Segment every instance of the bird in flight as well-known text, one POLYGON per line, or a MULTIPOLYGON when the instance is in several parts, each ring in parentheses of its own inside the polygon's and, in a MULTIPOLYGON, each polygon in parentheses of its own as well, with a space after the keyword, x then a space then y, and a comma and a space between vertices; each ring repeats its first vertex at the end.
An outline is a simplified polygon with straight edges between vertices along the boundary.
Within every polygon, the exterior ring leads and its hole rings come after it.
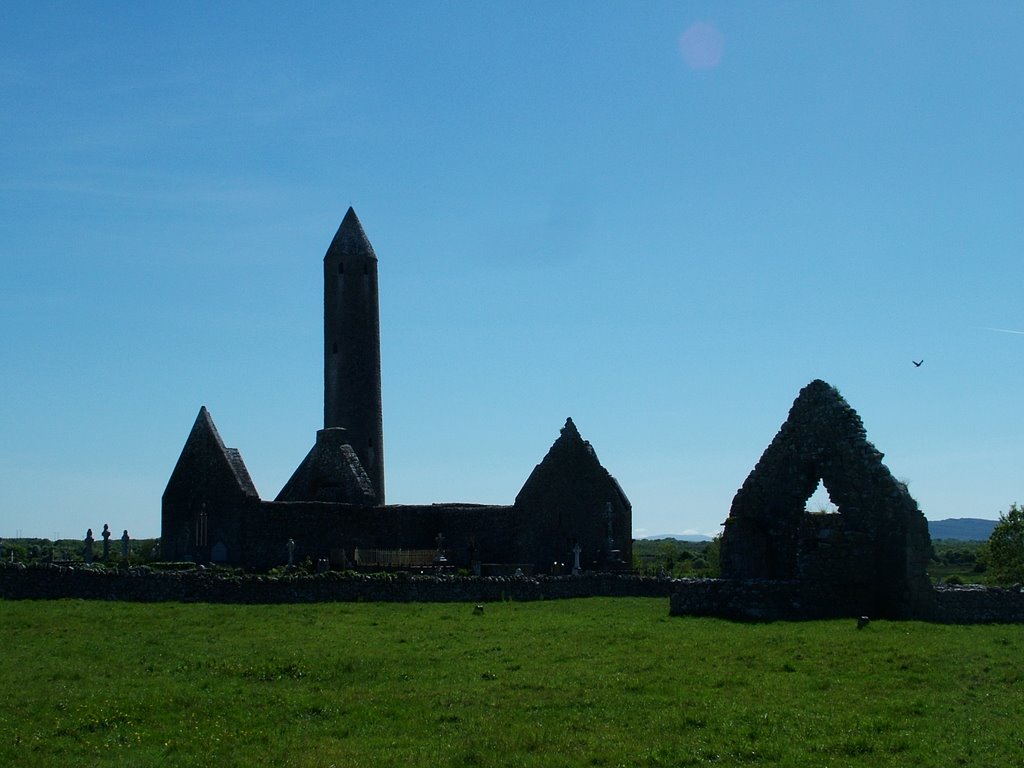
POLYGON ((912 361, 913 365, 916 367, 920 367, 924 361, 923 359, 919 361, 913 360, 912 361))

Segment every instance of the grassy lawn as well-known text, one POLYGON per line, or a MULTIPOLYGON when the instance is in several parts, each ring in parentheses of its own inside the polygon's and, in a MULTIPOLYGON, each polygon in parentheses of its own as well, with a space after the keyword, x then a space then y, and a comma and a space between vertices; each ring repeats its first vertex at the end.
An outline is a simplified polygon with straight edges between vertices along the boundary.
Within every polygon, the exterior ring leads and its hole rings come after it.
POLYGON ((666 599, 595 599, 487 605, 481 616, 466 604, 325 604, 294 606, 248 606, 80 602, 0 602, 0 685, 0 765, 324 766, 651 766, 719 765, 896 766, 1018 765, 1024 762, 1024 626, 947 626, 879 621, 859 632, 852 621, 756 624, 669 617, 666 599))

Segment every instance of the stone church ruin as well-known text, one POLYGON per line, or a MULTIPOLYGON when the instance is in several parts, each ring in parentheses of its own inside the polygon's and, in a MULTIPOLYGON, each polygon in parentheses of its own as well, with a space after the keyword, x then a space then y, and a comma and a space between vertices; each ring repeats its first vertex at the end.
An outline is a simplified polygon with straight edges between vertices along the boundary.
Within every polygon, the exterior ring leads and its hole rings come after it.
MULTIPOLYGON (((201 407, 162 497, 161 551, 164 560, 223 563, 259 570, 308 561, 322 568, 455 568, 482 575, 557 575, 587 571, 630 571, 632 564, 632 510, 628 498, 570 418, 510 505, 452 504, 386 505, 377 257, 354 211, 350 207, 324 256, 324 422, 311 448, 274 500, 261 499, 238 450, 226 447, 206 406, 201 407)), ((720 545, 720 579, 683 580, 671 598, 671 613, 758 619, 858 616, 905 618, 983 614, 982 608, 958 609, 929 584, 926 569, 931 546, 926 520, 904 484, 894 478, 867 437, 861 419, 834 387, 817 379, 801 389, 784 423, 733 499, 720 545), (820 481, 837 511, 810 512, 805 507, 820 481)))
POLYGON ((317 432, 315 443, 273 502, 260 498, 238 451, 224 444, 205 405, 201 408, 162 497, 161 543, 163 559, 232 564, 262 570, 294 561, 329 562, 332 567, 439 562, 477 572, 551 573, 570 568, 577 556, 586 570, 628 570, 632 561, 632 523, 630 502, 569 418, 543 461, 532 472, 512 505, 445 504, 386 505, 381 380, 377 257, 354 211, 350 207, 324 257, 324 428, 317 432))
POLYGON ((734 497, 721 541, 721 580, 681 591, 672 600, 672 613, 711 613, 742 618, 791 618, 866 615, 891 618, 924 618, 931 615, 933 594, 926 572, 931 543, 925 518, 904 484, 895 479, 882 461, 883 455, 867 439, 861 419, 834 387, 816 379, 801 390, 784 424, 734 497), (834 513, 808 512, 804 506, 821 481, 838 510, 834 513))

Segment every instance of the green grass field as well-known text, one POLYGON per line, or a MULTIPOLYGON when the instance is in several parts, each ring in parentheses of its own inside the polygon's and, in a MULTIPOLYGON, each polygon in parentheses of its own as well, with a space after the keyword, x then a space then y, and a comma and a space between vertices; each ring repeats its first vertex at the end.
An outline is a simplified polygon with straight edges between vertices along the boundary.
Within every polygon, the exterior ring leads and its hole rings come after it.
POLYGON ((1003 766, 1024 764, 1024 627, 875 622, 859 632, 852 621, 756 624, 669 617, 666 599, 593 599, 488 605, 480 616, 467 604, 339 604, 256 606, 58 602, 0 602, 3 699, 0 708, 0 765, 38 766, 647 766, 726 765, 1003 766))

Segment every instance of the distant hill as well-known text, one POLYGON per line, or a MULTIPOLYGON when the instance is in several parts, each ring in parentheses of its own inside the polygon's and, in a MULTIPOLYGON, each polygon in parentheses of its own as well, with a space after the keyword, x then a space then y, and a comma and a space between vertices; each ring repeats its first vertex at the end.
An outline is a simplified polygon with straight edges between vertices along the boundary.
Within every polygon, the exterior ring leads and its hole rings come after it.
MULTIPOLYGON (((953 539, 971 541, 987 541, 994 527, 998 521, 994 520, 974 518, 950 518, 936 521, 928 521, 929 532, 932 539, 953 539)), ((712 541, 712 537, 697 534, 691 535, 665 533, 645 536, 641 540, 654 540, 671 539, 679 541, 696 542, 712 541)))
POLYGON ((984 541, 988 539, 998 521, 994 520, 971 518, 952 518, 936 521, 928 521, 929 532, 932 539, 951 539, 984 541))

